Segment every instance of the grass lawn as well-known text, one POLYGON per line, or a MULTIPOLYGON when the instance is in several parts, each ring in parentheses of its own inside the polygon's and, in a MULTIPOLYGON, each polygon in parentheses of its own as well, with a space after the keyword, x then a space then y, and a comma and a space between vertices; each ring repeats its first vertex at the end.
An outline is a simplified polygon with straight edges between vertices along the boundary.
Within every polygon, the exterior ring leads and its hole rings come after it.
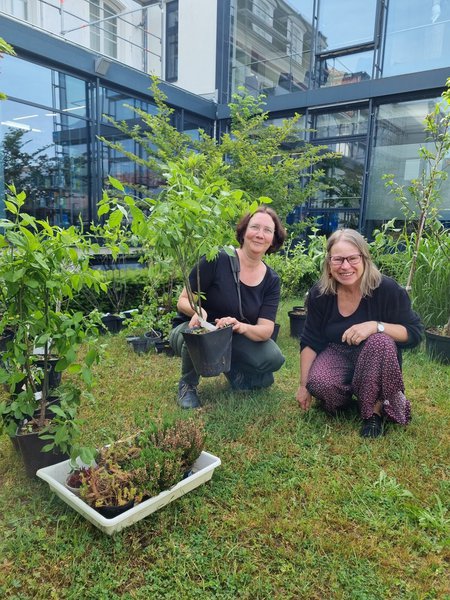
MULTIPOLYGON (((448 574, 449 480, 449 368, 429 361, 423 352, 404 353, 404 371, 407 394, 413 405, 413 419, 407 429, 392 425, 384 438, 373 441, 361 440, 357 415, 331 419, 315 408, 304 415, 297 406, 294 396, 298 377, 298 343, 290 337, 287 310, 295 301, 281 307, 279 341, 287 360, 272 389, 243 395, 230 392, 224 377, 201 380, 200 391, 205 406, 196 413, 205 419, 208 435, 206 449, 223 460, 210 482, 111 538, 102 533, 54 496, 43 481, 27 479, 7 436, 0 436, 0 597, 19 599, 137 599, 355 599, 449 599, 448 574)), ((97 372, 96 405, 84 407, 86 441, 99 446, 131 429, 135 415, 152 417, 178 411, 175 401, 180 359, 156 355, 137 356, 128 348, 123 337, 105 336, 106 356, 97 372)))

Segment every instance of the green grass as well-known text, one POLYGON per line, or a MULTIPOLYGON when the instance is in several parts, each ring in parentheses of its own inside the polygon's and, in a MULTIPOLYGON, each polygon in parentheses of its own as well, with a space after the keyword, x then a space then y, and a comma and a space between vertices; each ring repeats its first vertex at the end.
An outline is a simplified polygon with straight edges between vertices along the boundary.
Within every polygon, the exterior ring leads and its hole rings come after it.
MULTIPOLYGON (((429 361, 423 352, 405 353, 404 371, 407 394, 413 404, 413 420, 407 428, 392 426, 382 440, 361 440, 357 415, 331 419, 315 408, 305 414, 298 409, 294 396, 298 377, 298 343, 289 337, 287 310, 293 301, 280 308, 281 329, 279 342, 288 359, 271 390, 247 394, 231 394, 224 377, 202 380, 200 390, 205 406, 197 413, 205 419, 208 435, 206 448, 223 460, 210 482, 113 537, 105 536, 51 493, 43 481, 26 479, 22 464, 5 435, 0 439, 0 596, 5 598, 80 599, 268 599, 428 600, 450 598, 445 573, 448 545, 449 368, 429 361)), ((96 405, 84 407, 86 441, 99 445, 131 429, 135 415, 154 417, 165 412, 178 413, 175 399, 180 359, 156 355, 137 356, 120 337, 104 337, 107 347, 106 357, 97 373, 96 405)))

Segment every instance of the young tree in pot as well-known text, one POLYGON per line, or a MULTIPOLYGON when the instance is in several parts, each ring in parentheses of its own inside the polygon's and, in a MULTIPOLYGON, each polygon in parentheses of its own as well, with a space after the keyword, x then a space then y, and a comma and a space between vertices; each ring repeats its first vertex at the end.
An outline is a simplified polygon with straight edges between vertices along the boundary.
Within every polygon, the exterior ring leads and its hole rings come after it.
MULTIPOLYGON (((99 214, 110 214, 107 223, 111 226, 118 227, 125 216, 129 218, 130 231, 142 240, 142 244, 150 251, 154 249, 162 257, 171 258, 178 267, 192 308, 197 314, 201 315, 201 294, 194 294, 191 287, 189 276, 191 269, 197 264, 197 288, 201 289, 199 278, 199 264, 201 256, 206 256, 206 260, 213 260, 221 248, 235 242, 232 226, 243 212, 256 209, 258 203, 249 204, 241 190, 231 190, 227 181, 222 175, 228 166, 219 158, 212 160, 207 156, 192 152, 186 156, 168 164, 168 168, 165 174, 167 188, 156 198, 137 200, 127 195, 114 199, 105 196, 100 204, 99 214)), ((111 185, 124 194, 124 188, 118 180, 110 179, 111 185)), ((261 197, 259 203, 270 200, 261 197)), ((225 333, 231 339, 231 329, 225 333)))
MULTIPOLYGON (((62 229, 21 211, 25 201, 25 193, 17 193, 12 185, 4 206, 11 217, 0 220, 0 226, 4 233, 0 234, 0 278, 3 283, 0 292, 4 310, 0 325, 0 334, 6 326, 12 327, 15 333, 3 355, 3 365, 0 369, 0 381, 9 387, 10 399, 0 403, 0 412, 7 433, 13 437, 20 422, 27 420, 26 430, 43 434, 41 447, 51 452, 58 447, 67 452, 73 444, 77 429, 75 418, 80 396, 80 388, 73 384, 62 389, 59 394, 64 399, 59 407, 49 411, 48 403, 52 393, 50 382, 53 369, 59 374, 66 370, 82 379, 88 387, 92 382, 91 367, 99 356, 91 335, 95 330, 95 324, 81 313, 72 312, 67 309, 68 300, 84 286, 99 290, 102 286, 98 273, 89 267, 89 241, 73 227, 62 229), (81 344, 88 344, 83 363, 77 363, 77 351, 81 344)), ((40 457, 48 464, 53 459, 48 455, 40 457)))
MULTIPOLYGON (((386 175, 387 183, 402 206, 406 217, 406 223, 417 223, 416 230, 410 236, 405 228, 400 238, 410 253, 409 271, 406 286, 406 291, 412 291, 413 304, 421 314, 426 326, 427 350, 445 363, 450 363, 450 316, 448 291, 450 283, 450 255, 450 233, 439 221, 439 210, 442 203, 442 187, 448 176, 448 171, 444 170, 444 162, 450 151, 450 78, 446 83, 446 88, 442 94, 442 99, 425 118, 425 129, 428 145, 419 147, 419 153, 423 166, 417 178, 412 180, 409 186, 400 185, 393 181, 393 175, 386 175), (418 302, 419 295, 414 287, 419 273, 428 270, 429 292, 423 304, 418 302), (437 282, 443 292, 437 294, 440 301, 446 303, 446 309, 441 305, 432 315, 428 309, 437 282), (437 272, 430 266, 438 257, 442 270, 442 276, 438 277, 437 272)), ((423 280, 418 285, 423 289, 423 280)))

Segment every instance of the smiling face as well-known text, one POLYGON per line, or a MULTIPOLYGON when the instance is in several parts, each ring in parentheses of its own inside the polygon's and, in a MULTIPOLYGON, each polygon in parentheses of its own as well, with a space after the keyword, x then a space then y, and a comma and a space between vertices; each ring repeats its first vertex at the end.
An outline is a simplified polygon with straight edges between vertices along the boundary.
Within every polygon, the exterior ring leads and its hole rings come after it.
POLYGON ((244 236, 242 248, 251 254, 263 256, 272 244, 274 238, 275 224, 272 218, 268 213, 258 212, 253 215, 249 221, 244 236))
POLYGON ((331 248, 329 253, 328 266, 330 275, 341 285, 346 286, 354 286, 359 285, 365 268, 363 256, 361 257, 357 263, 352 265, 346 260, 341 264, 333 264, 333 261, 329 258, 338 257, 354 257, 360 255, 360 250, 352 243, 342 240, 338 240, 331 248))

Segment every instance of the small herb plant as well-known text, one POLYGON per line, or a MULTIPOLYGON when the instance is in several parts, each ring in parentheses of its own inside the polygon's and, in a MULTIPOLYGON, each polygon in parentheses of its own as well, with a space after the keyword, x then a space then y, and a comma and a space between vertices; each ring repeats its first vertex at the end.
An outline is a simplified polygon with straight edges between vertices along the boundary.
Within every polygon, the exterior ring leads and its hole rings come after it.
MULTIPOLYGON (((153 423, 127 439, 115 442, 99 451, 95 465, 79 471, 81 481, 80 496, 86 503, 95 508, 110 506, 122 506, 132 501, 136 504, 147 498, 154 496, 178 483, 189 471, 203 449, 205 438, 203 423, 193 419, 182 419, 158 426, 153 423)), ((68 477, 73 478, 74 473, 68 477)))

